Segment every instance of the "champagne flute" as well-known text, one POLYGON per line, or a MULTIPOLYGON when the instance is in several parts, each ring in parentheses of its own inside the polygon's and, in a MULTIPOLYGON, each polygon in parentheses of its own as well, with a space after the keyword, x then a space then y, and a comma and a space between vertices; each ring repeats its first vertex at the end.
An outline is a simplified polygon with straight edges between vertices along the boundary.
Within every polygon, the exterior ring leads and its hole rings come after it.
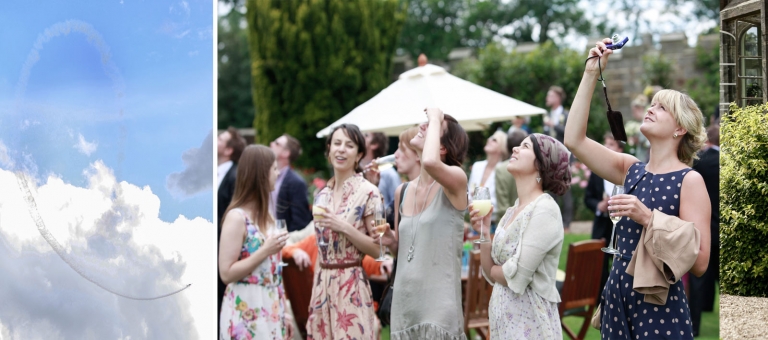
MULTIPOLYGON (((486 187, 477 187, 475 190, 472 204, 474 210, 479 210, 478 215, 484 218, 490 211, 491 207, 490 190, 486 187)), ((479 239, 474 241, 474 243, 487 243, 491 241, 484 237, 483 227, 483 219, 480 220, 481 228, 480 233, 481 235, 479 239)))
MULTIPOLYGON (((287 233, 286 221, 283 219, 277 219, 276 222, 275 227, 275 231, 276 235, 281 235, 285 233, 287 233)), ((279 259, 280 261, 277 265, 281 267, 287 266, 288 264, 282 261, 282 252, 278 252, 279 259)))
MULTIPOLYGON (((609 254, 619 254, 618 250, 614 248, 614 242, 615 230, 617 223, 621 220, 622 216, 610 216, 611 221, 613 222, 613 226, 611 238, 610 242, 608 247, 601 248, 602 251, 609 254)), ((615 185, 612 192, 611 197, 618 195, 624 194, 624 186, 620 185, 615 185)), ((611 212, 619 212, 617 211, 609 211, 609 215, 611 212)))
POLYGON ((386 230, 386 212, 383 203, 379 203, 375 205, 374 217, 375 221, 376 231, 379 235, 380 252, 380 256, 375 260, 378 262, 382 262, 386 260, 386 258, 384 255, 383 247, 381 238, 384 234, 386 230))
POLYGON ((318 240, 318 246, 325 246, 329 244, 324 240, 324 226, 318 222, 325 218, 321 214, 328 212, 328 195, 321 194, 316 197, 312 210, 315 223, 315 226, 320 230, 320 236, 318 240))
MULTIPOLYGON (((372 162, 377 165, 376 166, 380 172, 387 169, 392 168, 395 164, 395 155, 393 154, 391 155, 385 156, 377 159, 372 162)), ((367 172, 371 169, 367 169, 363 172, 367 172)))

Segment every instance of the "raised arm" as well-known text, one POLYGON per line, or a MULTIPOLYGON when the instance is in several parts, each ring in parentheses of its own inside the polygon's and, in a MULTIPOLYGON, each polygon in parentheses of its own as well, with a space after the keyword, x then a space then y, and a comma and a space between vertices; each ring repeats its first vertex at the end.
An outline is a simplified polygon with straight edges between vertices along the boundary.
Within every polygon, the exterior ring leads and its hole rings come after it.
POLYGON ((629 167, 639 160, 633 156, 615 152, 590 139, 586 135, 590 105, 599 72, 598 61, 604 70, 607 63, 608 57, 614 51, 605 48, 605 42, 610 42, 610 39, 606 39, 602 42, 598 42, 596 47, 590 50, 589 57, 598 56, 587 61, 584 74, 575 97, 566 123, 564 139, 565 146, 581 161, 601 177, 613 183, 623 183, 624 174, 629 167))
POLYGON ((441 157, 441 147, 440 140, 444 118, 443 112, 437 108, 430 108, 426 110, 429 121, 427 133, 422 153, 422 165, 425 171, 443 187, 447 196, 455 208, 462 210, 467 208, 467 176, 463 169, 457 166, 450 166, 442 162, 441 157))

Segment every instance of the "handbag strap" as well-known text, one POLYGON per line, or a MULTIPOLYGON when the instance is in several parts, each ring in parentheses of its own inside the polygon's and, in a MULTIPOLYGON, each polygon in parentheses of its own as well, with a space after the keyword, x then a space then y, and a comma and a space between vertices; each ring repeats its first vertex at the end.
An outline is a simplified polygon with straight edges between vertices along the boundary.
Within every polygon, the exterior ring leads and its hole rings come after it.
MULTIPOLYGON (((397 259, 396 257, 393 261, 393 269, 388 281, 389 281, 387 285, 388 285, 390 289, 392 288, 394 281, 396 272, 397 264, 397 259)), ((409 183, 410 182, 406 182, 403 186, 400 191, 400 194, 399 207, 403 207, 402 206, 404 199, 406 189, 409 183)), ((400 223, 401 217, 398 210, 398 224, 400 223)))

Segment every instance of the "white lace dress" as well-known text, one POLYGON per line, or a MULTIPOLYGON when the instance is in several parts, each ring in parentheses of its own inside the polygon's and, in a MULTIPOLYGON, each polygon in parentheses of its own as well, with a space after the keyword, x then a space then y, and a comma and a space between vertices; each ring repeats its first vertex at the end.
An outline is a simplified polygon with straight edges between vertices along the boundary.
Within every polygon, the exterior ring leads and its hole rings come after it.
POLYGON ((543 194, 530 204, 508 225, 509 220, 519 206, 519 201, 504 214, 496 230, 491 252, 494 263, 502 266, 508 285, 495 283, 489 306, 489 312, 491 339, 558 339, 562 338, 557 302, 560 301, 555 285, 556 271, 563 240, 563 229, 558 206, 548 194, 543 194))

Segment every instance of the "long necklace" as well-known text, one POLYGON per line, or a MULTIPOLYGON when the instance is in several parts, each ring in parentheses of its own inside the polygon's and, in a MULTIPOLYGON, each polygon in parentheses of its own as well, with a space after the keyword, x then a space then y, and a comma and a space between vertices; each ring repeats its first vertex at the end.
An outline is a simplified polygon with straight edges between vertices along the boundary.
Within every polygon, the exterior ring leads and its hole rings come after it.
MULTIPOLYGON (((432 187, 436 182, 434 179, 433 182, 429 187, 425 195, 424 201, 423 203, 421 212, 420 212, 416 222, 413 226, 413 232, 412 241, 408 251, 407 260, 409 263, 413 259, 415 247, 414 246, 417 231, 416 228, 419 224, 420 219, 424 211, 428 197, 432 187)), ((414 200, 412 205, 413 213, 415 213, 416 197, 418 186, 421 180, 420 175, 416 185, 414 196, 414 200)))

